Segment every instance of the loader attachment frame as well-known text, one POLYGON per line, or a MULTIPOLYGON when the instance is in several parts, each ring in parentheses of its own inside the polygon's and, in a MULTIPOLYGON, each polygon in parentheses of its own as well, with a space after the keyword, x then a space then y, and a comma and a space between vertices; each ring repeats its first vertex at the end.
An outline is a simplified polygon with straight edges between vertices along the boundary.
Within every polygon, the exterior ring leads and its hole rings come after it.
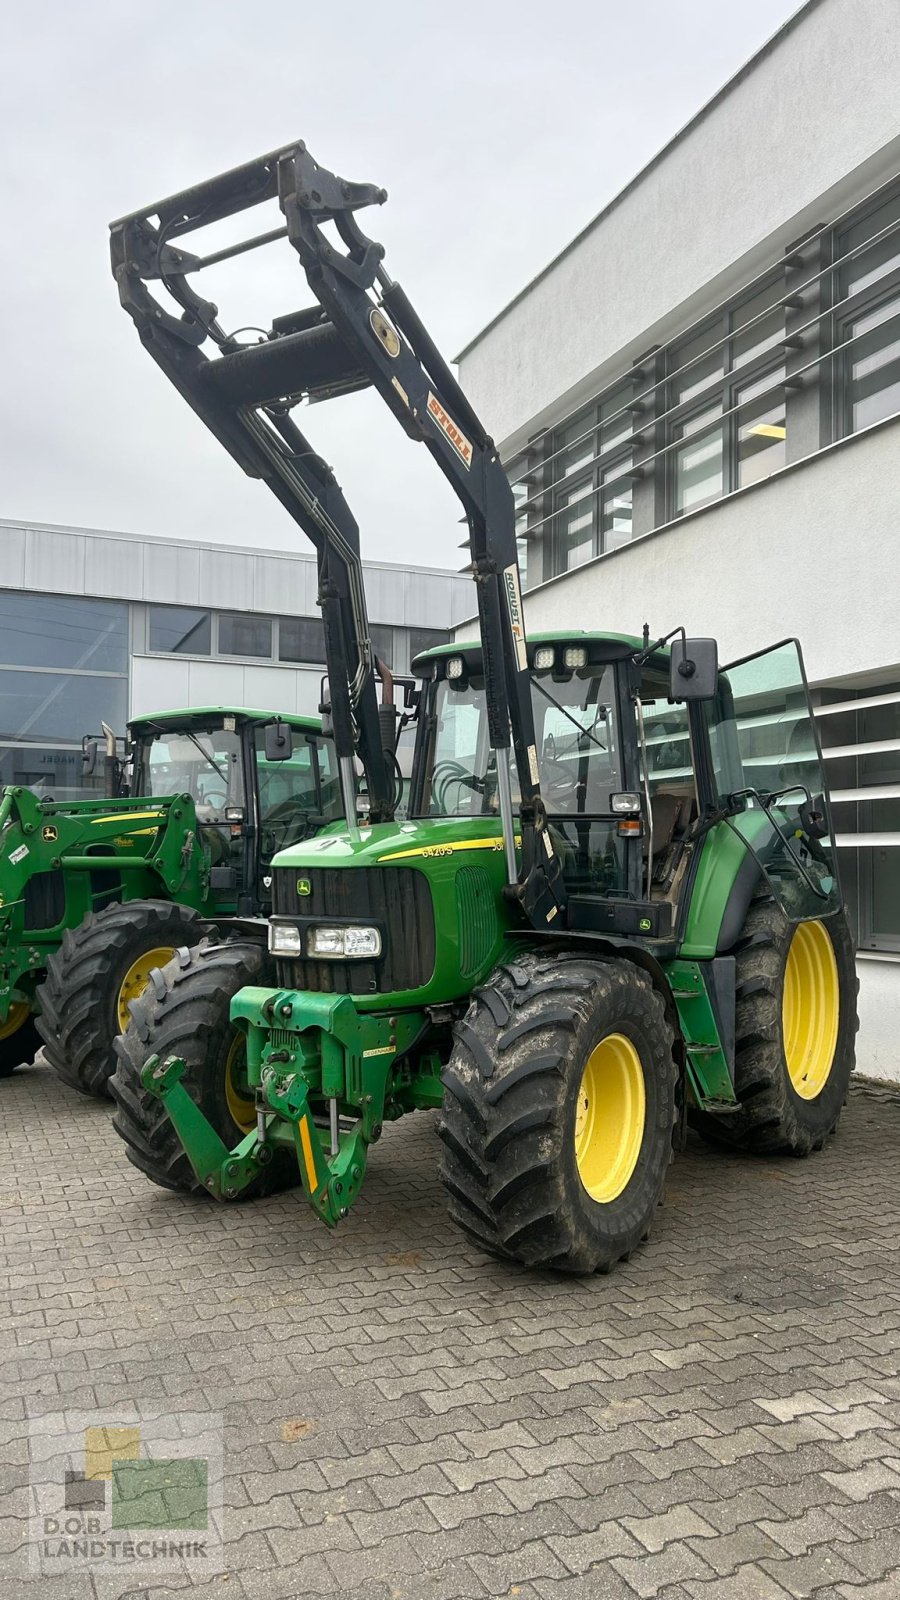
POLYGON ((303 400, 321 400, 373 386, 409 437, 425 444, 465 508, 477 592, 492 747, 495 751, 509 893, 538 930, 565 925, 565 890, 540 791, 511 491, 496 448, 400 285, 383 269, 383 247, 363 233, 355 213, 387 199, 383 188, 343 180, 317 164, 299 141, 121 219, 111 226, 112 265, 121 300, 148 351, 245 472, 264 481, 317 548, 335 743, 344 783, 348 825, 356 815, 349 797, 353 755, 362 759, 371 800, 370 820, 388 819, 393 813, 393 760, 383 747, 363 586, 358 526, 330 467, 315 453, 289 413, 303 400), (222 328, 216 304, 201 297, 189 280, 206 267, 285 237, 297 253, 316 304, 276 318, 259 343, 241 343, 222 328), (178 241, 198 229, 277 198, 285 224, 204 256, 185 251, 178 241), (515 756, 520 818, 514 817, 509 747, 515 756), (165 303, 150 289, 158 285, 167 293, 165 303), (521 861, 515 846, 521 831, 521 861))

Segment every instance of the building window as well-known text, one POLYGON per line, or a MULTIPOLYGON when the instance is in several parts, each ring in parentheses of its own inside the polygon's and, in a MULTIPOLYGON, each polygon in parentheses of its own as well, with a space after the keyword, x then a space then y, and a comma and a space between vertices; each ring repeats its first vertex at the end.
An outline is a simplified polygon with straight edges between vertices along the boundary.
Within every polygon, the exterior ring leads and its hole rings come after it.
POLYGON ((220 655, 247 657, 261 659, 270 659, 272 655, 272 624, 270 618, 257 615, 222 613, 218 619, 218 649, 220 655))
POLYGON ((123 602, 14 591, 0 591, 0 662, 14 666, 69 669, 74 671, 126 673, 128 664, 128 604, 123 602))
POLYGON ((389 668, 394 668, 394 630, 387 625, 370 624, 370 638, 375 655, 380 660, 389 668))
POLYGON ((279 659, 284 662, 320 664, 325 662, 325 640, 324 625, 321 617, 309 618, 281 618, 279 624, 279 659))
POLYGON ((632 387, 623 385, 549 437, 550 452, 545 459, 552 485, 552 517, 555 535, 554 572, 568 571, 630 539, 632 531, 633 432, 634 418, 631 406, 632 387))
POLYGON ((151 605, 148 609, 148 643, 150 651, 155 652, 209 656, 211 652, 211 613, 207 610, 177 606, 151 605))
POLYGON ((80 741, 83 734, 99 734, 101 722, 105 721, 117 731, 123 731, 126 718, 126 678, 82 673, 63 673, 2 669, 0 673, 0 738, 16 742, 80 741))
POLYGON ((836 309, 835 336, 840 358, 835 371, 840 432, 848 435, 900 411, 900 188, 839 231, 835 247, 838 260, 834 290, 836 309))
POLYGON ((410 664, 420 652, 448 643, 450 637, 449 631, 441 630, 409 628, 409 646, 410 664))
POLYGON ((41 798, 63 801, 94 795, 102 796, 105 790, 105 777, 101 769, 94 777, 86 777, 82 770, 82 754, 80 749, 35 745, 0 745, 0 786, 18 786, 30 788, 41 798))
POLYGON ((735 490, 763 480, 785 465, 787 432, 785 372, 784 276, 778 271, 763 288, 735 303, 729 310, 670 351, 669 406, 672 412, 669 431, 671 461, 671 514, 676 517, 704 506, 735 490))
POLYGON ((817 708, 817 721, 832 794, 834 832, 845 897, 849 905, 859 948, 900 953, 900 681, 861 691, 830 689, 822 692, 822 702, 817 708))

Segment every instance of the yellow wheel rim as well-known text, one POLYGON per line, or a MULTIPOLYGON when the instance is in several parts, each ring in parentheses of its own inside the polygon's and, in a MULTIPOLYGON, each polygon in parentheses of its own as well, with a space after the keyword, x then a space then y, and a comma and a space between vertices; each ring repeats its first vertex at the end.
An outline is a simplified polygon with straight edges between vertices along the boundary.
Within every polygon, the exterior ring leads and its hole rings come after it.
POLYGON ((30 1014, 30 1006, 25 1002, 12 1002, 6 1020, 0 1026, 0 1041, 15 1035, 24 1025, 30 1014))
POLYGON ((246 1041, 243 1033, 236 1031, 229 1048, 226 1060, 225 1091, 229 1112, 234 1122, 244 1135, 254 1130, 256 1124, 256 1110, 253 1098, 247 1094, 245 1082, 246 1041))
POLYGON ((586 1191, 596 1203, 608 1204, 622 1194, 633 1174, 641 1151, 646 1118, 646 1100, 643 1070, 639 1054, 634 1044, 621 1033, 607 1035, 593 1050, 586 1065, 579 1089, 574 1132, 575 1153, 579 1176, 586 1191))
POLYGON ((792 938, 785 969, 782 1008, 782 1029, 785 1059, 791 1083, 797 1095, 806 1100, 815 1099, 822 1091, 830 1074, 836 1049, 840 1011, 840 996, 837 963, 833 946, 826 927, 821 921, 799 923, 792 938))
POLYGON ((125 1032, 131 1019, 129 1002, 139 997, 149 982, 151 971, 155 968, 165 966, 175 955, 175 947, 155 947, 142 954, 127 970, 121 982, 117 1000, 117 1018, 120 1032, 125 1032))

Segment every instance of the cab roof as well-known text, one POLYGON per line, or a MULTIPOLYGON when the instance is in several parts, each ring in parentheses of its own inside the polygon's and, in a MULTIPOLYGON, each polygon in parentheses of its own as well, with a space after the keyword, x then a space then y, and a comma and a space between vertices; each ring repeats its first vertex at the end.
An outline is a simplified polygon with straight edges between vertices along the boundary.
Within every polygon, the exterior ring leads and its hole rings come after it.
MULTIPOLYGON (((582 630, 553 630, 528 634, 527 642, 529 665, 533 665, 533 649, 543 644, 582 644, 588 647, 589 659, 597 662, 621 659, 645 648, 643 638, 631 634, 582 630)), ((412 669, 418 676, 431 677, 430 663, 449 656, 462 656, 470 667, 480 663, 482 648, 480 639, 440 644, 418 654, 413 661, 412 669)), ((668 661, 669 653, 668 646, 653 652, 653 663, 668 661)))
POLYGON ((170 728, 175 729, 229 716, 235 718, 237 722, 253 725, 263 725, 279 720, 304 733, 321 733, 321 719, 291 713, 270 711, 253 708, 216 705, 203 707, 179 708, 148 713, 131 719, 129 727, 133 732, 144 731, 156 731, 170 728))

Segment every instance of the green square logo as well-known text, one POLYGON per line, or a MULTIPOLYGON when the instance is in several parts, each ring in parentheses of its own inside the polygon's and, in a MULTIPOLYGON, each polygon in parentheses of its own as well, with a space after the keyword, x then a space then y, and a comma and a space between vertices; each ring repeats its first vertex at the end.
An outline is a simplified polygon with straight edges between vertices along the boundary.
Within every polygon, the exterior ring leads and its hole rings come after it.
POLYGON ((297 881, 297 892, 298 896, 309 896, 312 891, 312 886, 310 880, 304 877, 300 877, 297 881))
POLYGON ((112 1529, 175 1529, 206 1530, 208 1526, 208 1461, 202 1457, 168 1459, 115 1460, 112 1467, 112 1529))

